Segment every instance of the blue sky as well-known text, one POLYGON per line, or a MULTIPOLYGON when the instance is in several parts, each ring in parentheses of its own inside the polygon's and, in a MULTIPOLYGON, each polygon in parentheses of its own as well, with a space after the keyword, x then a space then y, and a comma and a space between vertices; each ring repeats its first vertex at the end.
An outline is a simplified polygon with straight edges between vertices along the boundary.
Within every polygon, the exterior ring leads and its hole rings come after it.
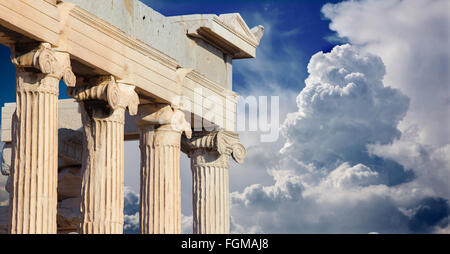
MULTIPOLYGON (((249 26, 262 25, 266 28, 255 59, 233 61, 233 89, 244 97, 252 95, 280 96, 280 138, 273 143, 261 143, 258 138, 260 133, 240 132, 240 136, 249 151, 244 165, 232 163, 230 171, 231 211, 232 233, 449 233, 450 166, 449 71, 449 1, 437 0, 283 1, 174 1, 142 1, 166 16, 193 14, 217 14, 239 12, 249 26)), ((127 142, 125 184, 129 186, 125 198, 127 233, 136 231, 139 154, 136 142, 127 142)), ((8 49, 0 46, 0 75, 3 79, 0 104, 14 101, 14 68, 10 62, 8 49)), ((189 162, 185 156, 181 160, 183 231, 190 232, 192 220, 189 162)), ((65 98, 65 88, 62 84, 60 97, 65 98)))
MULTIPOLYGON (((326 38, 334 34, 329 28, 329 20, 324 19, 320 11, 321 7, 328 2, 338 2, 336 1, 309 0, 289 1, 196 1, 156 1, 152 6, 152 1, 143 1, 151 7, 167 16, 172 16, 201 13, 214 14, 230 13, 239 12, 250 28, 257 25, 265 25, 257 23, 255 16, 255 12, 269 20, 277 19, 277 25, 273 32, 281 36, 266 37, 262 38, 261 45, 264 45, 269 39, 274 45, 273 55, 281 59, 289 57, 289 53, 284 50, 286 47, 295 46, 301 50, 296 61, 305 64, 309 61, 310 56, 319 51, 329 51, 336 43, 328 41, 326 38)), ((240 93, 246 90, 245 79, 238 70, 233 75, 234 90, 240 93)), ((287 78, 280 80, 280 85, 290 89, 300 89, 294 81, 287 78)), ((251 64, 258 59, 248 59, 240 61, 235 61, 233 65, 235 69, 239 69, 240 64, 251 64)), ((307 77, 306 69, 297 72, 297 78, 302 80, 307 77)))

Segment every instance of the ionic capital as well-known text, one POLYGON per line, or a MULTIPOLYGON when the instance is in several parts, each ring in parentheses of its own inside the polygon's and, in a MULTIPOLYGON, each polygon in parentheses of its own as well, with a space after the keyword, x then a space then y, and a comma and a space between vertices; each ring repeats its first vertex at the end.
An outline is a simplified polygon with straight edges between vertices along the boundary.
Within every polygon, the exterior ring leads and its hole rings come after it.
POLYGON ((181 150, 189 156, 196 150, 215 151, 221 155, 231 155, 236 162, 241 163, 243 162, 246 155, 246 149, 240 142, 238 134, 234 132, 219 130, 221 131, 214 131, 210 132, 204 131, 198 132, 194 132, 191 139, 187 139, 183 137, 181 141, 181 150))
POLYGON ((169 128, 175 131, 184 132, 188 139, 191 137, 192 132, 190 124, 186 121, 184 113, 182 111, 167 104, 162 104, 155 103, 151 104, 144 104, 139 106, 138 114, 135 119, 136 125, 140 128, 147 126, 164 126, 164 128, 169 128))
POLYGON ((71 87, 67 89, 67 95, 75 99, 80 102, 85 101, 105 101, 111 109, 114 110, 121 108, 125 110, 128 107, 130 115, 136 115, 139 103, 139 98, 136 92, 134 91, 135 87, 115 80, 115 78, 111 76, 104 76, 88 80, 88 85, 76 87, 71 87))
POLYGON ((45 75, 53 77, 59 80, 62 78, 65 83, 68 87, 74 87, 76 83, 76 77, 72 71, 69 53, 57 51, 51 48, 50 44, 46 43, 41 43, 38 47, 24 54, 12 58, 12 62, 16 67, 16 68, 24 70, 31 69, 38 71, 45 75))

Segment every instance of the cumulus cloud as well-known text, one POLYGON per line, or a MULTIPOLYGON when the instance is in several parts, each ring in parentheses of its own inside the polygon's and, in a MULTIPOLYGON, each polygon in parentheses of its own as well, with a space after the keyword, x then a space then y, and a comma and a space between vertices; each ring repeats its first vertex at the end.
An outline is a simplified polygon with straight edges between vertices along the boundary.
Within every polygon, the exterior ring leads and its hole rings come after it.
POLYGON ((411 99, 410 109, 405 120, 405 125, 414 125, 419 128, 418 133, 421 142, 427 144, 446 144, 450 143, 449 122, 449 95, 448 85, 450 80, 449 67, 450 53, 448 49, 450 28, 449 2, 445 0, 386 0, 382 1, 366 0, 324 5, 323 14, 332 21, 330 27, 341 37, 345 37, 355 45, 360 45, 363 50, 381 56, 388 70, 385 80, 386 84, 399 89, 411 99), (441 124, 436 124, 437 119, 441 124))
POLYGON ((322 10, 325 16, 331 20, 330 28, 336 32, 338 36, 347 38, 352 44, 357 45, 365 52, 371 52, 380 56, 386 65, 387 73, 384 80, 385 84, 398 89, 410 98, 410 107, 404 119, 398 126, 403 135, 391 144, 376 144, 368 147, 372 154, 391 159, 412 170, 417 177, 416 184, 424 188, 431 187, 436 195, 450 199, 450 166, 448 155, 450 148, 450 117, 450 95, 449 91, 450 77, 449 67, 450 53, 448 49, 450 28, 449 1, 443 0, 388 0, 382 1, 367 0, 325 5, 322 10))
POLYGON ((123 230, 124 234, 139 234, 139 212, 132 215, 130 215, 124 214, 124 226, 123 230))
POLYGON ((286 146, 282 149, 283 153, 295 154, 296 158, 304 162, 311 162, 322 166, 349 161, 356 162, 367 153, 364 145, 371 143, 387 144, 401 134, 397 127, 398 122, 404 117, 409 103, 408 98, 397 90, 384 86, 382 80, 385 73, 384 65, 379 57, 369 54, 360 54, 357 49, 348 45, 336 46, 330 53, 319 52, 312 57, 308 66, 309 77, 305 81, 306 86, 297 97, 298 112, 289 114, 282 128, 282 133, 286 140, 286 146))
POLYGON ((389 145, 403 135, 397 126, 407 113, 409 102, 408 97, 398 90, 383 84, 383 80, 386 70, 381 57, 360 51, 358 47, 343 45, 335 47, 330 53, 319 52, 312 57, 308 66, 309 77, 305 81, 306 86, 297 97, 298 111, 288 115, 282 127, 282 132, 286 142, 280 153, 272 158, 279 163, 269 170, 274 180, 274 185, 253 184, 243 191, 232 193, 232 228, 234 232, 311 233, 364 233, 375 232, 386 233, 429 232, 447 227, 448 221, 448 204, 434 195, 431 189, 415 189, 415 176, 395 161, 369 153, 368 146, 372 144, 389 145))
POLYGON ((124 189, 124 233, 127 234, 138 234, 139 232, 139 194, 135 192, 132 188, 126 186, 124 189))
POLYGON ((273 186, 263 186, 253 185, 241 193, 232 193, 232 227, 233 233, 349 233, 367 233, 371 232, 388 233, 422 233, 435 232, 439 230, 443 232, 448 226, 448 205, 443 199, 430 197, 429 192, 416 190, 399 186, 391 187, 378 183, 377 174, 361 164, 353 166, 343 164, 319 180, 318 184, 312 184, 308 179, 307 169, 302 173, 295 174, 288 171, 277 171, 281 175, 273 186))
POLYGON ((234 232, 317 233, 365 233, 374 232, 387 233, 428 232, 449 233, 450 164, 448 155, 450 151, 449 115, 449 28, 448 1, 432 0, 388 0, 382 1, 364 0, 325 5, 321 12, 331 20, 330 28, 337 33, 327 37, 349 42, 355 46, 340 46, 327 53, 320 52, 312 57, 308 67, 309 76, 306 80, 306 87, 297 98, 298 111, 288 115, 282 129, 286 142, 280 154, 275 155, 272 150, 260 151, 262 155, 270 156, 277 164, 268 164, 274 183, 270 184, 255 184, 232 194, 232 228, 234 232))
POLYGON ((352 167, 347 163, 343 163, 343 164, 331 172, 325 180, 324 179, 323 185, 332 188, 352 188, 360 186, 361 187, 367 186, 374 185, 378 182, 378 173, 373 171, 368 167, 362 164, 358 164, 352 167))
POLYGON ((428 189, 436 196, 443 197, 448 200, 450 199, 450 189, 449 185, 450 181, 450 159, 448 155, 450 154, 450 145, 438 146, 425 145, 420 143, 416 138, 412 138, 409 136, 396 140, 392 144, 384 145, 369 145, 368 149, 371 154, 392 160, 394 160, 404 166, 404 167, 412 170, 416 176, 415 181, 410 183, 411 188, 420 189, 428 189))

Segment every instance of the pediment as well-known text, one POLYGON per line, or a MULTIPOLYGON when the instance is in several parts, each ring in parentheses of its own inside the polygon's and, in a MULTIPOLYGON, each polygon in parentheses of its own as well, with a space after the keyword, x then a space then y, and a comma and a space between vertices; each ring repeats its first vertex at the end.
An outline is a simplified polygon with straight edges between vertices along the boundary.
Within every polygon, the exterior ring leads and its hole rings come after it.
POLYGON ((239 13, 230 13, 228 14, 222 14, 218 16, 214 14, 198 14, 168 17, 172 23, 179 23, 186 27, 187 35, 190 36, 200 38, 226 53, 231 55, 233 59, 254 58, 255 56, 257 46, 258 46, 264 30, 262 26, 257 26, 251 30, 249 28, 239 13))
POLYGON ((257 41, 257 40, 239 13, 232 13, 228 14, 222 14, 218 16, 218 20, 220 20, 223 24, 232 29, 237 33, 238 33, 247 38, 255 42, 257 41))

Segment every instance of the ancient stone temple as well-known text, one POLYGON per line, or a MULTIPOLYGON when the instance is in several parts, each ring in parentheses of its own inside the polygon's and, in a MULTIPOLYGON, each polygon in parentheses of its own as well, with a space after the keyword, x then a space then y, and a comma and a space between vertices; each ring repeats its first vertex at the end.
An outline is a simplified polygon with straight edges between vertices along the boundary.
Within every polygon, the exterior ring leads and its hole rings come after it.
POLYGON ((254 58, 256 49, 263 34, 263 28, 259 26, 250 29, 238 13, 217 15, 206 14, 166 17, 137 0, 1 0, 0 5, 0 43, 11 49, 11 60, 16 68, 16 102, 5 104, 2 110, 1 140, 4 144, 2 156, 2 173, 8 176, 9 208, 1 210, 0 229, 6 233, 19 234, 76 232, 86 234, 123 233, 124 179, 124 140, 139 140, 141 153, 140 232, 144 234, 175 234, 181 232, 180 169, 180 152, 186 153, 191 159, 194 233, 230 233, 229 167, 230 156, 240 164, 247 153, 235 130, 238 94, 232 91, 232 63, 234 59, 254 58), (61 81, 67 86, 67 95, 73 99, 58 100, 61 81))

